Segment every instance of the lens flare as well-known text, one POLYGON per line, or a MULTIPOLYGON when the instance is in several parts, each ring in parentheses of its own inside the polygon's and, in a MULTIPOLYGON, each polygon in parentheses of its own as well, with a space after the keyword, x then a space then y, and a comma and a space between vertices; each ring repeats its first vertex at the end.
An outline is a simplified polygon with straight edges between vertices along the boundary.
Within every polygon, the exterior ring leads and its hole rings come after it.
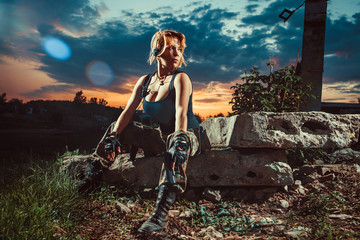
POLYGON ((60 39, 55 37, 48 36, 42 39, 42 46, 45 52, 50 56, 55 59, 64 61, 69 59, 70 58, 72 54, 71 49, 67 43, 60 39))
POLYGON ((86 70, 86 75, 89 80, 95 85, 100 86, 107 86, 113 81, 114 77, 113 71, 109 65, 102 61, 92 61, 87 65, 86 70))

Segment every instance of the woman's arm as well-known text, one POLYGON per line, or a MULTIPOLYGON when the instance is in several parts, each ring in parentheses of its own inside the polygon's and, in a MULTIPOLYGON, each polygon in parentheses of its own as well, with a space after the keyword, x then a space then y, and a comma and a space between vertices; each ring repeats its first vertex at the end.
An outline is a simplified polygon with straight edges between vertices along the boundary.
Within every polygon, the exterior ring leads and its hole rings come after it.
POLYGON ((191 81, 189 77, 186 73, 179 73, 176 77, 174 81, 175 93, 175 131, 180 130, 187 131, 187 121, 188 123, 187 116, 188 106, 192 90, 192 86, 191 81))
POLYGON ((146 75, 140 78, 137 82, 134 88, 131 96, 129 99, 125 108, 118 118, 114 127, 113 131, 117 132, 118 134, 121 133, 128 124, 130 121, 134 113, 141 101, 141 92, 143 83, 146 77, 146 75))

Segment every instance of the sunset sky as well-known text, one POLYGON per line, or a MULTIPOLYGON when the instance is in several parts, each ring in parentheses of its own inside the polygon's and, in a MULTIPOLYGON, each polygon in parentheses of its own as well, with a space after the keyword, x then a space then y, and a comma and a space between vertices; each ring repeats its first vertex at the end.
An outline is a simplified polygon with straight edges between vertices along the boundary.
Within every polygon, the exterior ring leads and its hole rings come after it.
MULTIPOLYGON (((304 0, 226 0, 190 1, 158 0, 151 1, 141 0, 128 1, 118 0, 0 0, 0 94, 6 92, 8 100, 16 98, 26 101, 33 100, 72 100, 78 90, 82 90, 87 97, 105 98, 111 107, 125 106, 134 84, 139 77, 154 70, 156 65, 148 66, 147 59, 151 37, 157 30, 172 29, 184 33, 187 39, 185 55, 189 65, 184 69, 192 79, 194 90, 194 112, 204 116, 230 112, 231 88, 243 75, 245 70, 257 65, 264 74, 268 72, 266 64, 270 56, 278 68, 294 63, 301 48, 304 16, 304 6, 294 13, 285 24, 278 16, 284 8, 292 10, 302 4, 304 0)), ((328 4, 325 49, 325 57, 322 102, 356 102, 360 92, 360 2, 356 0, 329 0, 328 4)))

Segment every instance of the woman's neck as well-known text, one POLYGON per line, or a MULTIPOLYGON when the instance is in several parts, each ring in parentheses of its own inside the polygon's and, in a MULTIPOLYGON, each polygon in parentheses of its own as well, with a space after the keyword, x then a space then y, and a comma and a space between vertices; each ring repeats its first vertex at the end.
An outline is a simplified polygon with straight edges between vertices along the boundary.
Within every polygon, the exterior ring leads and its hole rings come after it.
POLYGON ((177 69, 178 68, 175 68, 171 69, 165 66, 160 66, 162 65, 158 64, 157 72, 157 76, 160 78, 164 78, 165 77, 173 74, 177 69))

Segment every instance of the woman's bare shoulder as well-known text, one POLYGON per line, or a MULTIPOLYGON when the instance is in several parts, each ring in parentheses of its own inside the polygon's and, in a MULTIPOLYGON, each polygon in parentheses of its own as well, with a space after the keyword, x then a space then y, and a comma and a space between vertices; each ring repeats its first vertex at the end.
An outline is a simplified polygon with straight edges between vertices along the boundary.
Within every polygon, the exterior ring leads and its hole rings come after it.
POLYGON ((184 72, 181 72, 177 74, 174 80, 174 83, 175 85, 180 84, 187 84, 191 82, 191 80, 188 74, 184 72))
POLYGON ((145 81, 145 78, 146 80, 148 75, 144 75, 140 77, 137 81, 136 85, 143 85, 145 81))
POLYGON ((188 74, 185 72, 180 72, 176 75, 180 77, 190 78, 188 74))

